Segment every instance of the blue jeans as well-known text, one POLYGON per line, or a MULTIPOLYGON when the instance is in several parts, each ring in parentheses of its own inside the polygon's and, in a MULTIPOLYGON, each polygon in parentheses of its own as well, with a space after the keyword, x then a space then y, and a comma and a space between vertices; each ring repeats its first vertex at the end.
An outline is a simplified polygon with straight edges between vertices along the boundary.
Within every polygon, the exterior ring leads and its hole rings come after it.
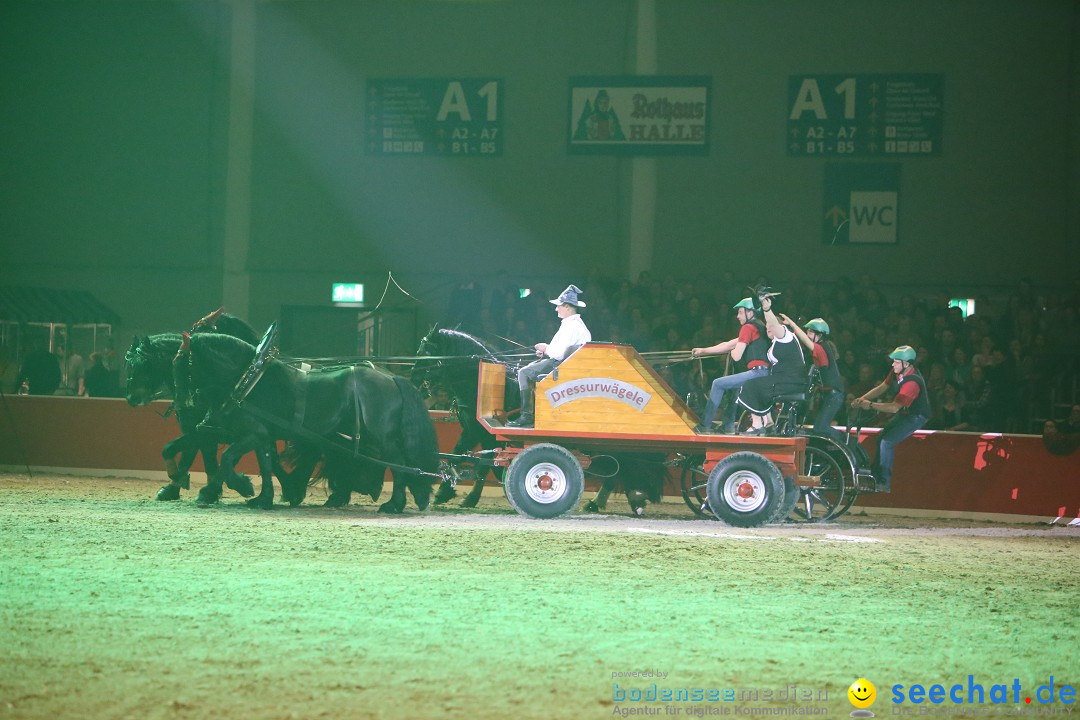
MULTIPOLYGON (((751 379, 768 375, 769 366, 759 366, 747 371, 717 378, 712 383, 708 402, 702 416, 701 424, 707 427, 711 425, 715 419, 719 408, 722 403, 726 391, 739 388, 751 379)), ((734 424, 735 418, 735 403, 730 403, 724 417, 724 424, 734 424)))
POLYGON ((813 425, 813 431, 826 435, 842 444, 846 441, 844 433, 832 427, 833 421, 843 404, 845 397, 843 392, 836 390, 830 390, 823 393, 821 403, 813 425))
POLYGON ((920 415, 911 415, 904 413, 899 413, 893 417, 877 435, 878 450, 876 463, 880 473, 880 477, 886 484, 890 482, 896 445, 910 436, 927 422, 927 417, 920 415))

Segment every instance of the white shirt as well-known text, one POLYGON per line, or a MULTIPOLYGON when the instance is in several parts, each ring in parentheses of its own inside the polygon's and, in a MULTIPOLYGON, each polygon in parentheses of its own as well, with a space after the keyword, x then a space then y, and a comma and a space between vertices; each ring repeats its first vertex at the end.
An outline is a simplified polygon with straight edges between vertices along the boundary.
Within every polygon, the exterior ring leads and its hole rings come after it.
POLYGON ((560 327, 547 346, 545 355, 559 361, 565 360, 570 351, 591 341, 591 333, 585 325, 580 315, 575 313, 561 320, 560 327))

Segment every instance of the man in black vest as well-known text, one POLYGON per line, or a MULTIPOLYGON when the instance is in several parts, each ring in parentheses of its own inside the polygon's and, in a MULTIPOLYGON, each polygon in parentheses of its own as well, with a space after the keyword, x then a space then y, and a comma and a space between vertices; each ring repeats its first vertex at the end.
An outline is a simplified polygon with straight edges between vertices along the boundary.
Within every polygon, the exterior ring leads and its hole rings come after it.
POLYGON ((795 334, 789 330, 772 309, 774 295, 780 294, 762 286, 758 291, 759 306, 765 319, 767 337, 771 342, 765 355, 770 363, 768 376, 753 378, 744 384, 736 401, 752 413, 753 429, 748 432, 755 434, 768 434, 775 430, 772 415, 776 397, 805 391, 807 382, 806 356, 795 334))
POLYGON ((877 489, 889 492, 895 446, 925 425, 931 413, 925 381, 913 363, 917 353, 914 349, 905 345, 896 348, 889 356, 892 361, 891 372, 879 385, 852 401, 853 407, 888 413, 895 415, 876 436, 878 451, 874 470, 880 481, 877 489), (872 402, 876 398, 889 391, 896 392, 891 402, 872 402))

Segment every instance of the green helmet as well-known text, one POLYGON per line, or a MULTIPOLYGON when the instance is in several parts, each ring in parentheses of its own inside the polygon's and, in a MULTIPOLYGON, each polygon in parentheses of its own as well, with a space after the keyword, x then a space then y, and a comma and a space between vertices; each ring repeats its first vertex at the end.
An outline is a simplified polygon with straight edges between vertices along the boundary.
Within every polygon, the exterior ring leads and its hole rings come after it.
POLYGON ((904 345, 906 346, 900 346, 894 349, 895 350, 888 355, 890 359, 906 361, 910 362, 915 360, 916 356, 916 352, 912 347, 904 345))
POLYGON ((804 327, 805 330, 811 330, 819 333, 823 335, 829 334, 830 329, 827 323, 821 318, 814 318, 807 322, 804 327))
POLYGON ((755 310, 752 299, 748 297, 741 300, 734 305, 732 309, 744 308, 751 311, 755 310))

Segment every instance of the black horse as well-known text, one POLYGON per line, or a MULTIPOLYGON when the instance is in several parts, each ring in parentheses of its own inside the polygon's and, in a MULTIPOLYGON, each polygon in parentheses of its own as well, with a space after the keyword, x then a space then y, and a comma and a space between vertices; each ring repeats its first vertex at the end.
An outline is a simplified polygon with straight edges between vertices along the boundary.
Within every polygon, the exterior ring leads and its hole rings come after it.
MULTIPOLYGON (((483 450, 491 450, 499 445, 495 437, 484 428, 476 418, 476 402, 478 386, 478 368, 481 361, 503 363, 521 353, 521 349, 505 341, 483 340, 464 331, 436 326, 421 341, 417 353, 421 358, 414 365, 411 376, 414 385, 442 383, 454 398, 454 405, 462 433, 451 453, 462 456, 478 446, 483 450), (432 356, 439 359, 425 360, 422 356, 432 356)), ((487 474, 487 466, 482 464, 475 467, 473 488, 461 503, 463 507, 475 507, 481 496, 487 474)), ((520 395, 514 371, 517 366, 508 366, 503 407, 509 410, 520 407, 520 395)), ((435 504, 445 503, 457 495, 451 481, 444 481, 439 487, 434 500, 435 504)), ((494 468, 497 477, 501 480, 502 468, 494 468)))
MULTIPOLYGON (((179 499, 181 489, 187 489, 190 485, 189 470, 196 456, 201 452, 206 473, 211 476, 218 471, 218 440, 207 434, 196 434, 196 427, 210 408, 183 390, 178 402, 173 363, 183 342, 182 334, 174 333, 159 336, 165 351, 152 358, 158 362, 143 365, 141 377, 132 379, 129 369, 128 402, 134 406, 147 404, 157 399, 166 398, 174 400, 173 408, 183 435, 165 445, 162 452, 170 482, 158 490, 156 499, 162 501, 179 499)), ((259 341, 253 328, 241 319, 218 310, 195 323, 192 333, 214 332, 231 335, 253 345, 259 341)), ((246 498, 255 494, 249 478, 237 475, 229 480, 229 486, 246 498)), ((126 357, 130 367, 137 344, 134 339, 126 357)))
MULTIPOLYGON (((410 468, 433 473, 438 468, 437 446, 434 429, 419 393, 405 380, 366 366, 307 371, 275 359, 265 360, 260 377, 243 398, 234 396, 234 389, 251 367, 257 351, 251 345, 224 335, 192 335, 190 381, 192 389, 212 407, 229 407, 219 417, 226 432, 234 441, 222 458, 222 468, 199 493, 200 503, 213 503, 220 497, 222 482, 240 456, 253 449, 258 457, 263 483, 259 498, 261 506, 272 506, 274 492, 268 448, 279 438, 320 448, 326 457, 326 472, 331 491, 327 506, 347 506, 354 490, 378 498, 387 464, 391 466, 394 478, 392 499, 379 508, 384 512, 401 512, 405 508, 405 487, 411 491, 419 509, 427 506, 430 496, 430 481, 410 468)), ((152 338, 141 338, 135 356, 154 355, 152 338)))
MULTIPOLYGON (((142 338, 135 337, 126 355, 128 372, 127 401, 131 406, 141 406, 161 398, 173 398, 173 406, 182 434, 165 445, 162 451, 170 483, 159 489, 156 498, 163 501, 179 499, 180 488, 187 489, 190 484, 189 470, 197 454, 201 453, 207 477, 212 478, 223 471, 224 483, 244 497, 253 497, 255 493, 250 479, 231 470, 238 460, 237 449, 227 458, 228 469, 223 470, 218 458, 219 445, 230 438, 203 431, 198 427, 211 407, 205 394, 194 392, 186 374, 176 372, 175 361, 185 343, 181 333, 165 333, 142 338), (183 376, 184 389, 177 393, 176 380, 178 374, 183 376)), ((306 445, 298 444, 289 448, 289 455, 294 468, 291 472, 282 465, 274 446, 261 448, 269 455, 272 471, 280 479, 284 499, 297 506, 304 498, 308 481, 322 454, 306 445)), ((224 326, 250 346, 246 338, 254 338, 254 331, 240 319, 226 317, 224 326)), ((248 502, 254 506, 260 505, 264 500, 255 499, 248 502)), ((196 323, 198 333, 206 332, 196 323)))
MULTIPOLYGON (((531 361, 531 349, 512 346, 509 342, 484 339, 460 330, 435 326, 421 341, 417 354, 420 358, 414 366, 412 377, 414 383, 443 383, 453 396, 462 433, 453 450, 454 454, 464 454, 479 446, 485 451, 497 447, 499 443, 476 419, 476 402, 479 380, 478 366, 480 361, 505 363, 520 360, 523 354, 531 361), (424 360, 423 355, 439 359, 424 360)), ((602 485, 596 496, 584 506, 587 512, 598 512, 604 509, 607 499, 620 479, 634 515, 642 515, 647 501, 660 502, 666 469, 663 455, 644 453, 621 453, 610 457, 614 465, 611 474, 604 474, 602 485)), ((516 379, 516 365, 507 365, 507 377, 505 385, 504 408, 511 410, 520 407, 520 392, 516 379)), ((471 491, 461 503, 463 507, 475 507, 481 495, 486 478, 486 466, 480 465, 471 491)), ((434 501, 437 504, 451 500, 457 493, 447 480, 439 488, 434 501)), ((496 474, 501 481, 502 468, 494 468, 496 474)))

